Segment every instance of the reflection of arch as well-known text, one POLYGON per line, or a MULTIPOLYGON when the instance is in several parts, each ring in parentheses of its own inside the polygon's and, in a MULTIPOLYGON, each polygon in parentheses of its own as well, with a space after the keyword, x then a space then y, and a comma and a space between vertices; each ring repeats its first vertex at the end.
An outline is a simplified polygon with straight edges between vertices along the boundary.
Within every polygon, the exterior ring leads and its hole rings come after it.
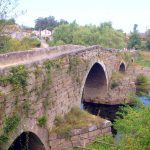
POLYGON ((83 101, 86 100, 90 101, 95 100, 100 100, 102 96, 103 97, 107 92, 108 84, 108 78, 105 66, 103 62, 95 61, 97 62, 92 63, 83 80, 81 89, 80 94, 81 94, 81 98, 83 101))
POLYGON ((43 144, 37 135, 32 132, 24 132, 18 136, 11 145, 8 150, 29 150, 27 149, 32 150, 45 150, 45 148, 43 144))
POLYGON ((121 64, 120 62, 119 68, 119 72, 124 73, 125 73, 126 69, 125 63, 123 61, 121 64))

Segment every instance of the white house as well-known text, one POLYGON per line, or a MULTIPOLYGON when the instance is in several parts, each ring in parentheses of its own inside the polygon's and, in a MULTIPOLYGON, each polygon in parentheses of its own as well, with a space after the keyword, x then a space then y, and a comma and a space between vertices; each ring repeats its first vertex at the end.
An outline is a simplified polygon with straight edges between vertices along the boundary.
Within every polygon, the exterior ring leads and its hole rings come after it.
POLYGON ((34 30, 32 33, 39 37, 46 38, 51 38, 52 34, 52 32, 46 29, 41 31, 39 30, 40 31, 34 30))

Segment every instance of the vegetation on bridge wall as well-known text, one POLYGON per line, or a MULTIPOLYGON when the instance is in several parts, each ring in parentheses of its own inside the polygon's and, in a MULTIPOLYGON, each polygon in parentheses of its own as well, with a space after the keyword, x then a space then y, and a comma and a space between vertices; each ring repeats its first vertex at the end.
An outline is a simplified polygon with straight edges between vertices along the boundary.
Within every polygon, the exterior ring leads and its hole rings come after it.
POLYGON ((17 128, 20 122, 20 116, 16 115, 18 114, 14 114, 11 116, 9 116, 4 119, 3 128, 0 132, 0 148, 1 150, 2 146, 8 142, 10 138, 10 136, 17 128))
MULTIPOLYGON (((52 98, 51 91, 51 87, 53 83, 52 79, 54 75, 54 73, 58 71, 61 75, 62 68, 66 65, 66 60, 68 59, 61 58, 57 58, 59 59, 51 60, 47 60, 41 64, 33 64, 33 68, 30 70, 25 66, 24 65, 20 65, 16 67, 14 67, 6 74, 8 75, 1 76, 0 81, 0 87, 1 85, 4 89, 9 85, 11 85, 10 93, 5 93, 5 91, 0 91, 1 97, 7 97, 11 96, 13 103, 13 105, 10 113, 14 114, 12 118, 9 114, 4 114, 7 113, 1 108, 5 108, 4 107, 2 103, 0 109, 1 113, 2 114, 0 114, 3 119, 2 124, 3 122, 4 130, 9 126, 10 130, 14 131, 17 127, 19 125, 20 119, 15 115, 16 113, 23 118, 27 118, 32 116, 30 115, 34 115, 35 111, 32 107, 31 109, 30 98, 33 91, 37 96, 36 102, 38 103, 42 97, 45 92, 47 92, 46 98, 44 99, 43 99, 44 115, 42 116, 38 116, 37 119, 37 125, 41 127, 45 126, 48 120, 47 111, 49 109, 54 105, 54 101, 52 98), (35 82, 32 87, 33 88, 29 88, 29 87, 31 83, 28 83, 32 80, 30 80, 31 76, 34 76, 35 80, 35 82), (4 117, 6 115, 13 124, 14 125, 10 124, 5 123, 4 117), (39 85, 39 82, 43 84, 39 85)), ((72 77, 76 77, 75 80, 78 84, 79 81, 78 70, 79 63, 80 64, 86 63, 81 59, 73 56, 69 60, 69 62, 67 74, 69 73, 72 77)), ((9 136, 10 131, 6 132, 4 131, 0 136, 0 143, 5 143, 9 140, 8 136, 9 136)))

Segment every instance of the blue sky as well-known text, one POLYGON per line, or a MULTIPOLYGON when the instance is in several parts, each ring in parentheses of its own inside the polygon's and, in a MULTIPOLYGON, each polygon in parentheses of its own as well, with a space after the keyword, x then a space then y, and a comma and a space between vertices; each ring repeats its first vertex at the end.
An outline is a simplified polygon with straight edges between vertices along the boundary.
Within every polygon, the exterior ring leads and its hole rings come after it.
POLYGON ((114 28, 118 29, 122 29, 126 32, 130 32, 133 28, 134 23, 138 24, 138 27, 139 31, 143 32, 147 29, 145 28, 150 28, 150 0, 73 0, 23 0, 19 0, 20 3, 19 8, 21 10, 26 10, 25 14, 16 18, 17 22, 17 23, 22 24, 29 26, 34 26, 34 22, 36 18, 40 17, 44 17, 53 16, 58 20, 62 18, 62 19, 66 19, 67 21, 71 22, 74 20, 76 20, 78 24, 82 25, 87 24, 94 24, 98 25, 103 22, 107 21, 111 21, 113 25, 114 28))

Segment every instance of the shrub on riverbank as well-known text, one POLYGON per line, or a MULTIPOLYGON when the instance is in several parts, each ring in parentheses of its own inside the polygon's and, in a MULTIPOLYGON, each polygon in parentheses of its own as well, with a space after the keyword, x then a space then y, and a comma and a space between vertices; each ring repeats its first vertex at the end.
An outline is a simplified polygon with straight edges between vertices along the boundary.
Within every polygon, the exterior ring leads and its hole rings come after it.
POLYGON ((137 92, 145 92, 150 88, 148 82, 149 84, 149 81, 147 77, 143 74, 139 74, 136 79, 136 84, 137 92))
POLYGON ((150 135, 150 117, 149 113, 150 111, 150 107, 148 106, 138 105, 140 106, 136 107, 133 108, 129 106, 123 107, 121 112, 119 113, 118 114, 118 119, 117 117, 115 124, 114 122, 114 126, 117 130, 118 134, 115 138, 110 137, 112 136, 101 137, 97 138, 97 140, 87 147, 90 149, 101 150, 144 150, 148 150, 150 147, 150 141, 149 143, 150 135))

